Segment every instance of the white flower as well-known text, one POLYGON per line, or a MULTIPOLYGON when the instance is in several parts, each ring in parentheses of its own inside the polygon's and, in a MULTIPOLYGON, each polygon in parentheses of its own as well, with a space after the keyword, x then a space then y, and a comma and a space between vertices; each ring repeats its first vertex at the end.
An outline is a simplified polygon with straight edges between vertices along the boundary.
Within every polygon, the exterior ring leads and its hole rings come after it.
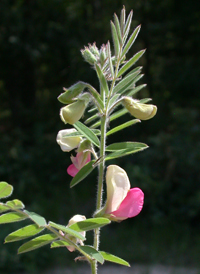
POLYGON ((65 130, 61 130, 58 132, 56 140, 57 142, 60 146, 62 151, 67 152, 71 151, 72 150, 78 146, 82 140, 82 138, 78 136, 66 136, 72 133, 76 132, 76 129, 67 129, 65 130))

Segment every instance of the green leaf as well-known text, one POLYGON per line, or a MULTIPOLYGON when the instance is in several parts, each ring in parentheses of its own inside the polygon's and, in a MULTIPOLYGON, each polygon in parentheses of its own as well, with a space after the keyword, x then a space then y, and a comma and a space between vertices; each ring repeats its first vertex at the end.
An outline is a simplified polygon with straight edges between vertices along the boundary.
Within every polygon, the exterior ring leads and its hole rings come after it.
POLYGON ((130 126, 136 123, 141 122, 139 119, 134 119, 129 121, 125 123, 124 123, 119 126, 116 127, 112 129, 107 132, 106 136, 108 136, 117 132, 124 129, 125 128, 130 126))
POLYGON ((126 149, 133 149, 144 148, 142 149, 149 147, 146 144, 138 142, 121 142, 117 143, 114 143, 110 145, 109 144, 106 148, 106 151, 116 151, 126 149))
POLYGON ((116 256, 106 252, 102 251, 100 251, 100 254, 103 256, 104 260, 115 263, 126 266, 130 267, 130 264, 126 261, 116 256))
POLYGON ((95 145, 98 147, 99 147, 99 140, 92 130, 79 121, 77 121, 73 126, 81 133, 89 140, 95 145))
POLYGON ((40 236, 33 239, 20 246, 18 250, 18 254, 19 254, 31 251, 41 247, 45 245, 49 244, 53 241, 59 238, 54 234, 46 234, 41 236, 40 236))
POLYGON ((122 52, 122 57, 128 52, 134 42, 137 37, 141 27, 141 25, 139 25, 133 32, 125 46, 122 52))
MULTIPOLYGON (((127 85, 125 86, 121 92, 121 94, 126 95, 127 91, 129 94, 129 90, 135 89, 135 83, 141 79, 144 75, 145 74, 140 74, 138 75, 134 78, 132 82, 131 82, 127 85)), ((133 94, 135 93, 134 91, 133 94)))
POLYGON ((119 55, 120 47, 120 43, 118 37, 116 28, 113 22, 111 20, 111 29, 113 41, 115 52, 115 56, 118 57, 119 55))
POLYGON ((36 223, 39 227, 42 227, 46 226, 47 223, 46 222, 45 218, 41 216, 34 212, 30 212, 26 210, 24 210, 24 211, 32 221, 36 223))
POLYGON ((109 109, 114 105, 118 98, 119 98, 120 94, 117 93, 115 94, 111 97, 109 101, 108 108, 109 109))
POLYGON ((86 86, 89 90, 91 94, 98 104, 101 109, 103 110, 104 108, 103 101, 101 99, 100 95, 96 90, 96 89, 89 84, 86 85, 86 86))
MULTIPOLYGON (((78 131, 74 132, 68 134, 62 136, 64 137, 70 137, 74 136, 83 137, 84 135, 78 131)), ((92 129, 92 132, 96 135, 100 135, 101 133, 101 131, 97 129, 92 129)))
POLYGON ((48 225, 52 227, 62 231, 66 233, 67 234, 69 234, 83 241, 85 240, 85 237, 84 237, 78 232, 68 227, 54 223, 55 222, 49 222, 49 224, 48 225))
POLYGON ((17 199, 15 199, 11 201, 7 201, 6 204, 8 206, 12 209, 23 209, 25 207, 23 203, 19 200, 17 199))
MULTIPOLYGON (((99 119, 99 114, 97 113, 91 116, 83 122, 85 123, 86 124, 87 124, 93 121, 94 120, 99 119)), ((100 135, 99 132, 100 134, 100 130, 98 130, 98 134, 95 133, 95 131, 93 128, 92 130, 95 134, 96 135, 100 135)))
POLYGON ((118 111, 117 111, 110 116, 110 121, 112 121, 122 116, 128 112, 128 110, 124 108, 122 109, 118 111))
POLYGON ((107 54, 109 62, 109 66, 112 78, 114 77, 114 71, 112 62, 111 55, 110 44, 108 40, 107 47, 107 54))
POLYGON ((111 222, 110 220, 106 218, 103 218, 99 217, 101 218, 93 218, 87 219, 83 221, 78 222, 68 227, 79 232, 84 231, 92 230, 97 228, 100 227, 104 226, 110 223, 111 222))
POLYGON ((126 40, 129 33, 130 28, 132 20, 133 11, 131 9, 131 11, 128 16, 126 23, 124 27, 123 36, 123 42, 124 44, 126 40))
POLYGON ((120 25, 122 36, 124 32, 125 23, 125 19, 126 15, 125 7, 123 7, 123 9, 121 11, 120 21, 120 25))
POLYGON ((126 62, 124 66, 122 66, 118 73, 117 77, 119 77, 124 73, 136 63, 143 54, 144 54, 145 50, 142 50, 138 52, 127 62, 126 62))
POLYGON ((129 96, 130 97, 134 95, 143 88, 146 87, 146 84, 141 84, 143 85, 140 85, 136 87, 135 88, 128 91, 127 90, 126 96, 129 96))
POLYGON ((0 216, 0 224, 6 223, 10 223, 19 221, 27 219, 28 218, 24 215, 26 214, 15 212, 9 212, 11 213, 7 213, 0 216))
POLYGON ((13 190, 13 186, 8 184, 7 182, 0 182, 0 198, 4 198, 8 197, 12 194, 13 190))
POLYGON ((113 93, 123 93, 131 84, 132 86, 132 83, 134 79, 140 72, 140 69, 136 69, 138 70, 134 72, 130 74, 129 74, 116 85, 113 90, 113 93), (126 89, 124 88, 125 86, 126 88, 126 89))
POLYGON ((66 241, 62 240, 60 240, 52 242, 50 247, 52 248, 63 247, 70 246, 70 245, 69 241, 68 243, 66 239, 66 241))
POLYGON ((114 151, 106 156, 105 160, 109 160, 121 157, 138 152, 143 150, 149 147, 145 144, 141 143, 124 142, 126 143, 116 143, 111 145, 106 148, 106 151, 114 151))
POLYGON ((80 182, 85 178, 92 172, 94 168, 93 164, 95 163, 95 160, 93 160, 89 162, 84 166, 83 166, 81 170, 79 170, 79 171, 72 180, 70 184, 70 186, 71 188, 78 184, 80 182))
POLYGON ((0 213, 7 211, 11 210, 10 209, 2 203, 0 203, 0 213))
POLYGON ((88 254, 91 258, 96 260, 100 263, 102 264, 104 263, 104 259, 102 255, 97 250, 90 246, 85 245, 83 246, 78 247, 83 251, 83 252, 88 254))
POLYGON ((105 92, 105 93, 108 97, 109 91, 109 90, 107 82, 105 77, 99 66, 96 64, 95 66, 98 78, 99 78, 101 86, 105 92))
POLYGON ((32 224, 19 229, 9 234, 5 239, 5 243, 13 242, 17 241, 22 240, 35 235, 39 233, 45 229, 43 228, 39 228, 36 224, 32 224))
POLYGON ((120 45, 122 45, 122 39, 120 25, 119 20, 116 14, 114 14, 114 20, 115 26, 117 33, 120 45))

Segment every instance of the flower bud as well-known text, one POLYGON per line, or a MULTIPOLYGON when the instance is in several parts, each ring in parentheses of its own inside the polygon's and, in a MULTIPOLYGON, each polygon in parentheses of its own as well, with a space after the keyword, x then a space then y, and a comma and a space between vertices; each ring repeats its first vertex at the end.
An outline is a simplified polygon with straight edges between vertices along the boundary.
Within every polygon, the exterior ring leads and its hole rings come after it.
POLYGON ((89 45, 89 49, 93 55, 94 54, 98 59, 99 55, 99 51, 97 47, 96 48, 96 43, 95 42, 91 45, 90 43, 89 45))
POLYGON ((128 111, 129 111, 131 115, 138 119, 142 120, 146 120, 150 119, 154 117, 157 111, 157 107, 154 105, 149 104, 145 104, 141 103, 136 100, 129 97, 124 97, 123 102, 123 104, 128 111))
POLYGON ((57 142, 60 146, 62 151, 67 152, 68 152, 72 150, 78 146, 82 139, 80 136, 66 136, 72 133, 78 132, 74 129, 67 129, 65 130, 60 130, 58 133, 56 140, 57 142))
MULTIPOLYGON (((83 215, 77 215, 79 214, 75 215, 69 220, 67 227, 69 227, 74 224, 81 221, 86 220, 86 217, 83 215)), ((84 245, 82 240, 78 239, 75 237, 71 235, 69 235, 66 237, 76 244, 84 245)), ((73 252, 75 249, 75 247, 73 246, 67 246, 67 249, 71 252, 73 252)), ((79 232, 84 238, 86 234, 86 232, 85 231, 81 231, 83 232, 79 232)))
POLYGON ((62 108, 61 107, 60 114, 61 119, 65 124, 68 123, 72 125, 78 121, 82 116, 84 113, 85 109, 87 105, 87 102, 84 100, 77 100, 77 101, 62 108))
POLYGON ((72 103, 77 96, 83 91, 85 87, 85 83, 81 82, 79 82, 75 84, 68 88, 69 89, 64 88, 62 89, 66 92, 61 93, 58 97, 58 99, 61 103, 66 104, 72 103))
POLYGON ((83 50, 81 50, 82 55, 86 62, 87 62, 92 65, 94 65, 97 61, 96 57, 95 56, 90 50, 89 48, 85 47, 85 49, 83 50))

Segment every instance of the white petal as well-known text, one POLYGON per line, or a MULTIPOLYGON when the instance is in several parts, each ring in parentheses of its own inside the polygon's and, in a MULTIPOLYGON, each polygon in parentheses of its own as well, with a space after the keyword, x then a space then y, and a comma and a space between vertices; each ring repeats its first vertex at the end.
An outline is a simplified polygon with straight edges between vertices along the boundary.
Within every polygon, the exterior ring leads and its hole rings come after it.
POLYGON ((106 177, 107 191, 107 196, 106 209, 106 213, 109 213, 118 209, 119 206, 126 196, 130 188, 130 184, 129 179, 126 173, 123 169, 116 165, 109 165, 107 169, 106 177))
POLYGON ((60 130, 58 133, 56 140, 57 142, 60 146, 62 151, 67 152, 68 152, 77 147, 83 138, 76 136, 67 137, 67 135, 77 131, 74 129, 67 129, 65 130, 60 130))

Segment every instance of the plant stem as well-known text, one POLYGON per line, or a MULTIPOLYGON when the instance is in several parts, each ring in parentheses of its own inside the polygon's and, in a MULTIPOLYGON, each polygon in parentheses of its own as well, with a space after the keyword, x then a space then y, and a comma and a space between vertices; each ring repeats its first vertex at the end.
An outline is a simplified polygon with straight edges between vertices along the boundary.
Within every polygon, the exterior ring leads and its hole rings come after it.
MULTIPOLYGON (((105 153, 106 135, 106 115, 103 115, 101 119, 101 134, 100 153, 100 157, 102 157, 102 160, 99 165, 99 173, 98 188, 97 195, 96 210, 100 210, 101 206, 102 208, 102 203, 103 185, 104 176, 105 160, 105 153)), ((99 249, 100 235, 100 228, 98 228, 94 230, 94 247, 97 251, 99 249)), ((97 274, 97 262, 95 259, 91 264, 91 268, 92 274, 97 274)))

